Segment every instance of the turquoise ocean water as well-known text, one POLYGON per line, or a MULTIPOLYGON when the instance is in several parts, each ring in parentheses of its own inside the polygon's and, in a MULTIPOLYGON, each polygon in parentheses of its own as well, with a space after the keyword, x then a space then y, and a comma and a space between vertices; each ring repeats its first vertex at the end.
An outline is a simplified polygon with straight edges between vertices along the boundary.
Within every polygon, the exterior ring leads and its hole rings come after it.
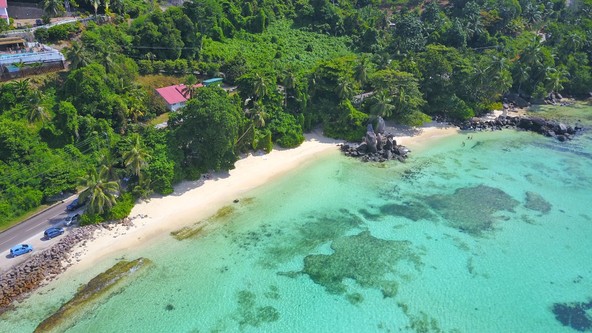
MULTIPOLYGON (((124 289, 88 312, 66 332, 558 332, 592 331, 588 324, 592 313, 592 257, 592 133, 586 132, 567 144, 535 134, 507 130, 502 132, 470 133, 446 138, 413 153, 407 163, 365 164, 334 153, 306 165, 284 177, 256 190, 226 210, 226 215, 212 221, 206 233, 180 241, 167 236, 147 248, 126 253, 124 258, 149 257, 154 266, 124 289)), ((77 287, 121 259, 122 254, 63 284, 46 287, 0 319, 0 332, 30 332, 76 292, 77 287)))

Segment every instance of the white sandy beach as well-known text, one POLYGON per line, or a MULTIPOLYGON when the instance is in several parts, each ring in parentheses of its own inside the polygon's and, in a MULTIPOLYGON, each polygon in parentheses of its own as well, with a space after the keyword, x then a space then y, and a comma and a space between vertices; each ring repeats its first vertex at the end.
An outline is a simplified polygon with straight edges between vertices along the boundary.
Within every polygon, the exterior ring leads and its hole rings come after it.
MULTIPOLYGON (((342 141, 330 139, 318 134, 307 134, 305 142, 299 147, 292 149, 277 149, 266 155, 261 154, 249 155, 236 162, 235 168, 226 173, 214 173, 207 179, 184 182, 176 186, 173 194, 163 197, 156 197, 136 205, 130 215, 133 221, 134 227, 118 226, 109 230, 105 229, 95 233, 95 239, 79 246, 71 255, 72 265, 66 274, 76 274, 77 271, 84 270, 94 263, 121 253, 130 248, 150 244, 149 240, 155 237, 169 237, 171 232, 209 217, 222 207, 232 203, 234 199, 241 199, 245 193, 262 185, 323 155, 332 153, 339 154, 337 144, 342 141)), ((435 139, 458 133, 457 127, 436 123, 430 123, 423 127, 411 129, 387 127, 387 132, 395 134, 397 142, 413 149, 420 147, 435 139)))

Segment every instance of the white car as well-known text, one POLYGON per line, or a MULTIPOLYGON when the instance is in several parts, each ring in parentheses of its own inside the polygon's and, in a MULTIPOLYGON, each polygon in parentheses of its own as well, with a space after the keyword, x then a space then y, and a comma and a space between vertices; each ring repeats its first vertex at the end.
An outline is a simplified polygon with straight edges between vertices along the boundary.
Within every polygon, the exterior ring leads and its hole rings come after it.
POLYGON ((71 226, 71 225, 79 220, 80 216, 79 214, 74 214, 76 215, 67 216, 64 220, 64 225, 67 226, 71 226))

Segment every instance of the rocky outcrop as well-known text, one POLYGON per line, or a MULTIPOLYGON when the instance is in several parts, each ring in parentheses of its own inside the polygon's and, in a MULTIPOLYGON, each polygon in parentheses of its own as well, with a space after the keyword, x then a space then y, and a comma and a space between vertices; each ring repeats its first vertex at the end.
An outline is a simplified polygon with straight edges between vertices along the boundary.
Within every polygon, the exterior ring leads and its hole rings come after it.
MULTIPOLYGON (((11 268, 0 276, 0 314, 8 310, 13 302, 24 298, 31 292, 46 283, 52 280, 74 263, 75 258, 71 258, 70 254, 72 249, 79 244, 93 239, 95 231, 104 228, 109 229, 113 227, 114 223, 102 223, 104 224, 86 226, 74 229, 51 247, 39 253, 34 254, 26 261, 11 268)), ((131 221, 128 219, 123 219, 123 225, 130 225, 131 221)))
POLYGON ((380 116, 377 121, 376 132, 373 128, 372 124, 368 124, 367 131, 362 143, 359 144, 349 143, 341 145, 341 150, 346 156, 358 158, 365 162, 384 162, 389 160, 396 159, 402 162, 406 159, 410 150, 404 146, 398 145, 392 134, 385 134, 385 124, 383 119, 380 116))
POLYGON ((538 117, 516 116, 518 117, 506 116, 500 116, 493 120, 486 120, 479 118, 472 118, 472 119, 456 125, 463 130, 474 130, 478 131, 487 130, 500 130, 506 128, 512 128, 530 131, 542 134, 549 137, 553 137, 560 141, 571 140, 575 134, 583 129, 580 125, 571 126, 560 122, 547 120, 538 117))
POLYGON ((84 287, 80 288, 71 300, 61 306, 59 310, 39 324, 34 332, 62 332, 73 326, 76 322, 82 319, 93 307, 103 302, 111 296, 116 294, 122 291, 124 287, 132 282, 132 277, 138 277, 139 274, 152 264, 150 260, 143 258, 139 258, 132 261, 120 261, 106 271, 98 275, 88 282, 84 287))

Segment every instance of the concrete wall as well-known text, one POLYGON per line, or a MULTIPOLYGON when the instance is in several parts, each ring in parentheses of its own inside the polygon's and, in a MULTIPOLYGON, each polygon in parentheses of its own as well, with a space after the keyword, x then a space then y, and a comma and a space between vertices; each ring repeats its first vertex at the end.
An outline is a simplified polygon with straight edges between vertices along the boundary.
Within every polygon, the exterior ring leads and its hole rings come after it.
POLYGON ((36 19, 40 18, 45 14, 42 8, 32 3, 21 3, 9 1, 8 4, 8 13, 9 17, 16 19, 36 19))

